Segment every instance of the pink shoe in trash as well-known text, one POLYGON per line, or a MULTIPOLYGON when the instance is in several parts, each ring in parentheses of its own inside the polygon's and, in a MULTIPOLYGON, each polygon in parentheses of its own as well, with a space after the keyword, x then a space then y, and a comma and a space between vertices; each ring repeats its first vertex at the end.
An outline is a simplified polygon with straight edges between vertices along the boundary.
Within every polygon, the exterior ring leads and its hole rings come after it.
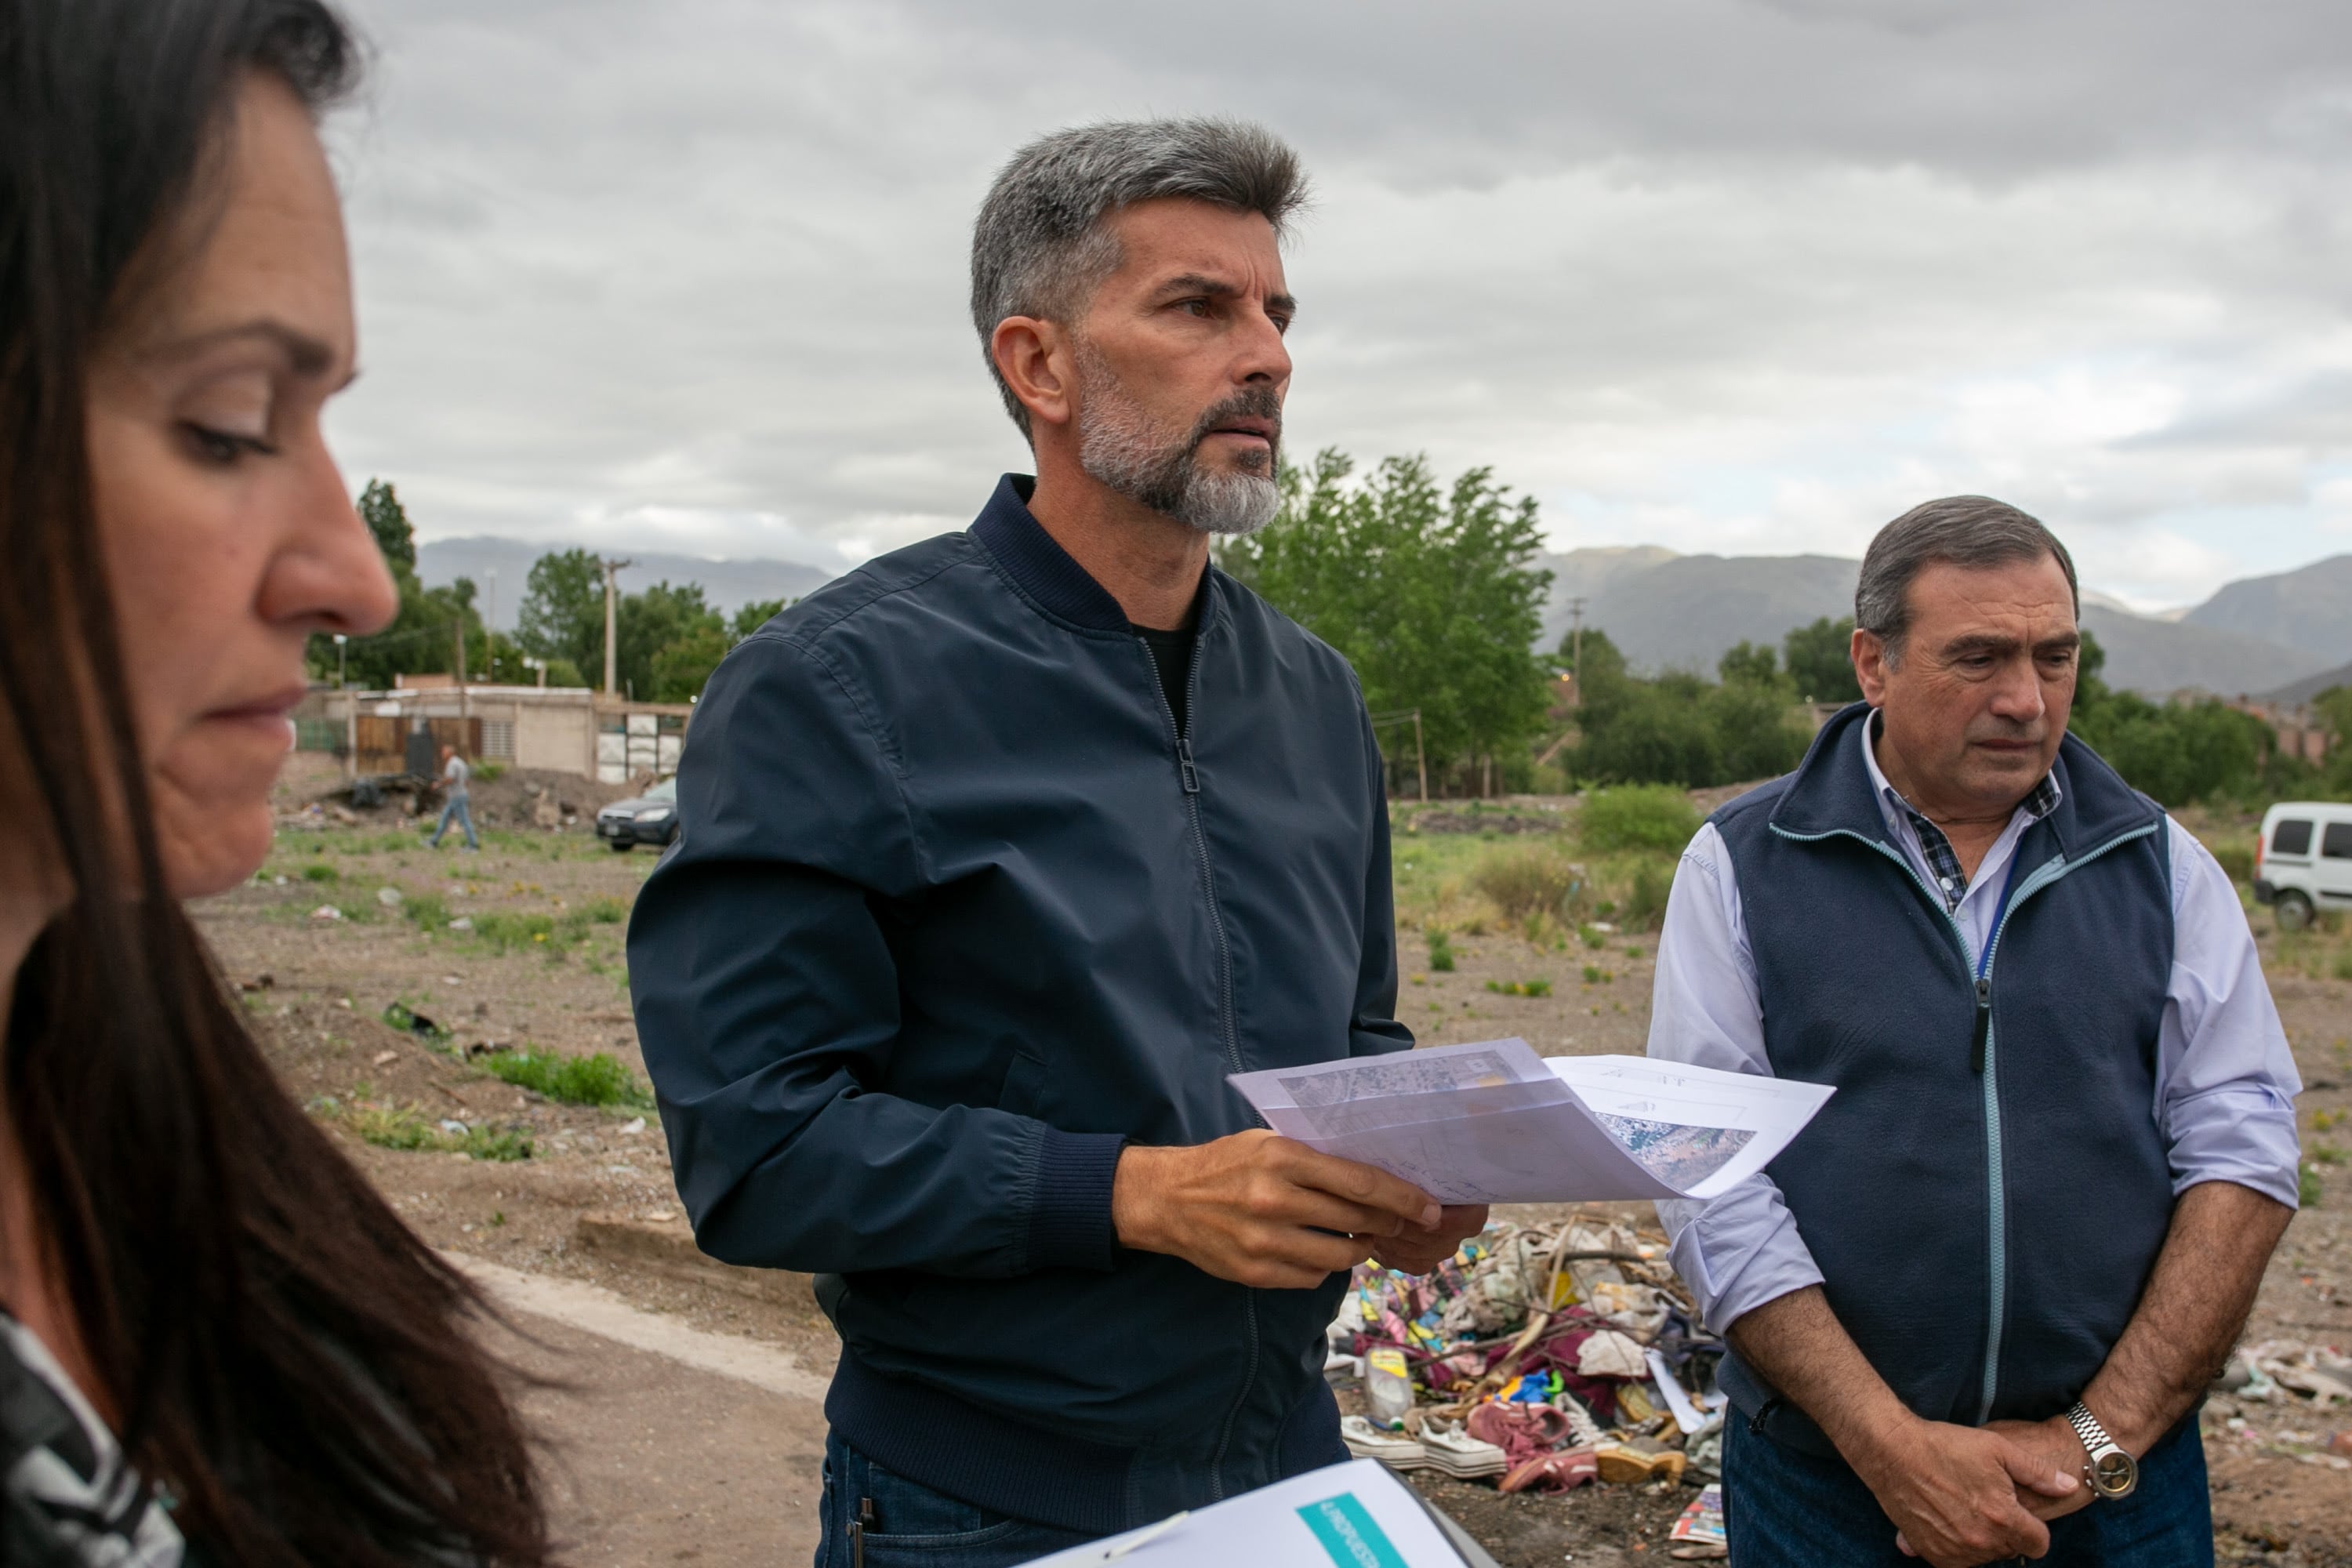
POLYGON ((1528 1459, 1516 1466, 1498 1481, 1498 1490, 1510 1494, 1533 1489, 1547 1493, 1565 1492, 1596 1479, 1598 1471, 1594 1451, 1586 1447, 1555 1450, 1528 1459))
POLYGON ((1570 1436, 1571 1427, 1564 1413, 1549 1405, 1490 1402, 1475 1407, 1467 1415, 1466 1427, 1471 1436, 1504 1449, 1514 1466, 1553 1451, 1570 1436))

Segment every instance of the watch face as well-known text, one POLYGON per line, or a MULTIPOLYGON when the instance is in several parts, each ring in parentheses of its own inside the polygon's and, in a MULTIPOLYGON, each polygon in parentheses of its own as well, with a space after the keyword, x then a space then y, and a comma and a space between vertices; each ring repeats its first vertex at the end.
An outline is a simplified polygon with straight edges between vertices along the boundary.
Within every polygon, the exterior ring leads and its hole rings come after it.
POLYGON ((2119 1451, 2109 1451, 2095 1460, 2093 1466, 2093 1481, 2098 1490, 2108 1495, 2119 1495, 2129 1491, 2136 1485, 2137 1468, 2135 1462, 2128 1455, 2119 1451))

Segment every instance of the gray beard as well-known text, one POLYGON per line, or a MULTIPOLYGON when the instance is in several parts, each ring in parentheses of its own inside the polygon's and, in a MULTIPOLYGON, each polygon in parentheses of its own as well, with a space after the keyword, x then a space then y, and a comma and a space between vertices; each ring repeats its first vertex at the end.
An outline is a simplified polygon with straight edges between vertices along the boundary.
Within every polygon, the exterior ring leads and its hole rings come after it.
POLYGON ((1197 462, 1198 448, 1211 428, 1235 412, 1231 403, 1247 401, 1247 411, 1280 417, 1271 392, 1260 399, 1246 395, 1213 408, 1194 429, 1171 439, 1154 426, 1146 413, 1126 394, 1091 344, 1080 343, 1077 353, 1080 372, 1079 458, 1083 470, 1108 488, 1206 535, 1231 537, 1248 536, 1272 521, 1280 500, 1272 473, 1210 472, 1197 462))

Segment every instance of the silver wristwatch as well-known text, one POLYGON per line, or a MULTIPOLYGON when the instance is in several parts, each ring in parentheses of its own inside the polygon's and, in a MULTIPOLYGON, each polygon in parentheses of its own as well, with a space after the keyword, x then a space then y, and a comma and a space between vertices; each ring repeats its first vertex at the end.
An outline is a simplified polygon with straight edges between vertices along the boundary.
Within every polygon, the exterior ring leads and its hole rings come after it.
POLYGON ((2083 1476, 2096 1499, 2115 1500, 2129 1496, 2136 1489, 2139 1476, 2136 1461, 2111 1436, 2084 1404, 2076 1402, 2065 1415, 2088 1455, 2083 1476))

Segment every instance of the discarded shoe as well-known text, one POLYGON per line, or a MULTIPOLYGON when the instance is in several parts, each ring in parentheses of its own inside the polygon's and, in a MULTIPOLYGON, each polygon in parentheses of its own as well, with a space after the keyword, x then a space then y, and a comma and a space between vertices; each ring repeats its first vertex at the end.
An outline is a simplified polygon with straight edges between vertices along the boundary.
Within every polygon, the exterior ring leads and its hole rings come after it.
POLYGON ((1514 1466, 1553 1451, 1570 1436, 1571 1428, 1567 1415, 1550 1405, 1489 1402, 1472 1409, 1464 1424, 1470 1436, 1499 1447, 1514 1466))
POLYGON ((1473 1436, 1459 1425, 1437 1420, 1426 1420, 1423 1424, 1422 1443, 1430 1467, 1454 1478, 1465 1479, 1502 1475, 1512 1468, 1503 1447, 1473 1436))
POLYGON ((1340 1422, 1342 1440, 1353 1458, 1375 1459, 1397 1471, 1425 1468, 1432 1463, 1423 1444, 1403 1434, 1382 1430, 1362 1415, 1347 1415, 1340 1422))
POLYGON ((1534 1489, 1549 1493, 1565 1492, 1597 1478, 1596 1454, 1589 1447, 1572 1447, 1555 1450, 1526 1460, 1507 1473, 1498 1483, 1498 1490, 1507 1493, 1534 1489))
POLYGON ((1680 1451, 1666 1448, 1650 1453, 1625 1443, 1607 1444, 1595 1451, 1595 1461, 1600 1479, 1612 1484, 1634 1484, 1660 1479, 1681 1479, 1685 1465, 1685 1456, 1680 1451))
POLYGON ((1576 1447, 1597 1449, 1604 1440, 1603 1433, 1591 1413, 1573 1394, 1563 1394, 1559 1396, 1558 1407, 1567 1422, 1572 1442, 1576 1447))

